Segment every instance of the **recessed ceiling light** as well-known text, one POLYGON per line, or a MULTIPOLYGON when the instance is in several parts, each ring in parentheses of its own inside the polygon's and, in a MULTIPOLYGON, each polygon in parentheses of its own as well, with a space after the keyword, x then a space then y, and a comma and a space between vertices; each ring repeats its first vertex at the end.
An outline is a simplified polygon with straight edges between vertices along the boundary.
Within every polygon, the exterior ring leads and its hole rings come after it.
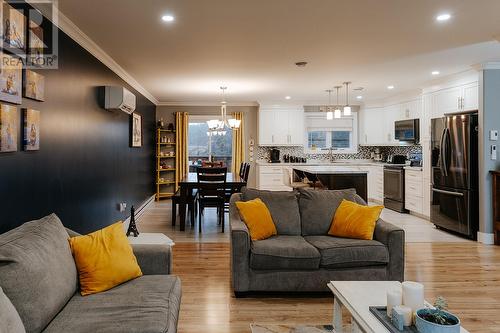
POLYGON ((168 22, 173 22, 175 19, 175 17, 171 15, 163 15, 161 19, 163 20, 161 21, 168 22))
POLYGON ((361 95, 359 95, 355 97, 359 100, 363 99, 363 96, 361 95))
POLYGON ((439 71, 435 70, 437 71, 432 71, 431 74, 434 75, 439 75, 440 73, 440 71, 439 71))
POLYGON ((388 87, 387 85, 387 89, 392 90, 395 88, 393 85, 389 85, 388 87))
POLYGON ((291 96, 285 96, 285 99, 290 100, 291 98, 291 96))
POLYGON ((451 17, 452 16, 448 13, 445 13, 438 15, 436 18, 437 21, 446 21, 450 19, 451 17))

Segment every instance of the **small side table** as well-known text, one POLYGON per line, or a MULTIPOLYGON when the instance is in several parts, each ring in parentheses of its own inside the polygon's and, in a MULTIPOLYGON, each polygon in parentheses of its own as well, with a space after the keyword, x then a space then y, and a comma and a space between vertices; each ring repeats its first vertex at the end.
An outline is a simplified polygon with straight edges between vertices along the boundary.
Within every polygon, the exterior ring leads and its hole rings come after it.
POLYGON ((129 236, 128 239, 130 243, 131 244, 154 245, 159 244, 157 245, 164 244, 168 245, 171 247, 175 245, 175 243, 170 238, 165 235, 161 233, 140 233, 137 237, 129 236))

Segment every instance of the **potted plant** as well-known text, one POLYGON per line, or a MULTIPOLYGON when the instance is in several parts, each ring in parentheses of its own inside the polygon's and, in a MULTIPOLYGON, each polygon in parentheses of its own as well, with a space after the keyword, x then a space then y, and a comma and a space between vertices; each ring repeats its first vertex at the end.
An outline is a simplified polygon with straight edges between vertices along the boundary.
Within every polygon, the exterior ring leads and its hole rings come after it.
POLYGON ((434 308, 425 308, 417 310, 416 315, 416 326, 419 333, 460 333, 460 327, 461 327, 459 318, 452 314, 446 311, 448 305, 446 299, 440 296, 436 300, 434 304, 434 308))

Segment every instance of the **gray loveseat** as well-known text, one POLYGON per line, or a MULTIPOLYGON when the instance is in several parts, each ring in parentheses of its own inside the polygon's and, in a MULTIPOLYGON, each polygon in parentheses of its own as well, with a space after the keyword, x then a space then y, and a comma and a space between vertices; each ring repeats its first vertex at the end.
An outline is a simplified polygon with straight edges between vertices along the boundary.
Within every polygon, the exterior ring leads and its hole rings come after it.
POLYGON ((378 220, 373 240, 360 240, 334 237, 327 235, 333 216, 343 198, 344 199, 367 205, 353 190, 331 191, 302 189, 292 192, 280 192, 262 191, 244 188, 241 193, 232 195, 230 205, 230 230, 232 286, 237 297, 247 292, 271 291, 284 292, 300 291, 313 292, 327 291, 327 283, 332 280, 393 280, 404 281, 404 231, 382 220, 378 220), (235 202, 251 200, 260 197, 269 209, 277 229, 278 235, 264 240, 251 241, 247 227, 240 218, 235 202))
POLYGON ((0 315, 0 320, 5 322, 9 333, 23 332, 22 325, 28 333, 39 332, 75 333, 82 332, 115 332, 174 333, 177 329, 177 322, 181 299, 181 284, 179 278, 170 274, 171 268, 171 255, 169 246, 153 245, 132 246, 144 275, 104 292, 83 297, 78 293, 78 275, 67 239, 72 232, 65 229, 56 214, 38 220, 29 222, 0 236, 0 310, 4 310, 0 315), (19 324, 19 316, 23 322, 19 324))

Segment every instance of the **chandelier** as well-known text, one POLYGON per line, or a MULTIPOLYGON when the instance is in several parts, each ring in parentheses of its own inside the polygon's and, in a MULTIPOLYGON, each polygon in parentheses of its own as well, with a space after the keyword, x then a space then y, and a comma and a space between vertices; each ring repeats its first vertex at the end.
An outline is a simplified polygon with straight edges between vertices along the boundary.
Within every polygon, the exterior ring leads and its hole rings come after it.
POLYGON ((233 119, 227 119, 227 103, 225 99, 225 92, 227 89, 227 87, 223 86, 219 88, 222 90, 221 114, 220 119, 216 119, 208 120, 207 123, 209 131, 206 134, 210 136, 215 135, 225 135, 226 133, 225 128, 227 127, 232 130, 240 129, 241 120, 233 119))

